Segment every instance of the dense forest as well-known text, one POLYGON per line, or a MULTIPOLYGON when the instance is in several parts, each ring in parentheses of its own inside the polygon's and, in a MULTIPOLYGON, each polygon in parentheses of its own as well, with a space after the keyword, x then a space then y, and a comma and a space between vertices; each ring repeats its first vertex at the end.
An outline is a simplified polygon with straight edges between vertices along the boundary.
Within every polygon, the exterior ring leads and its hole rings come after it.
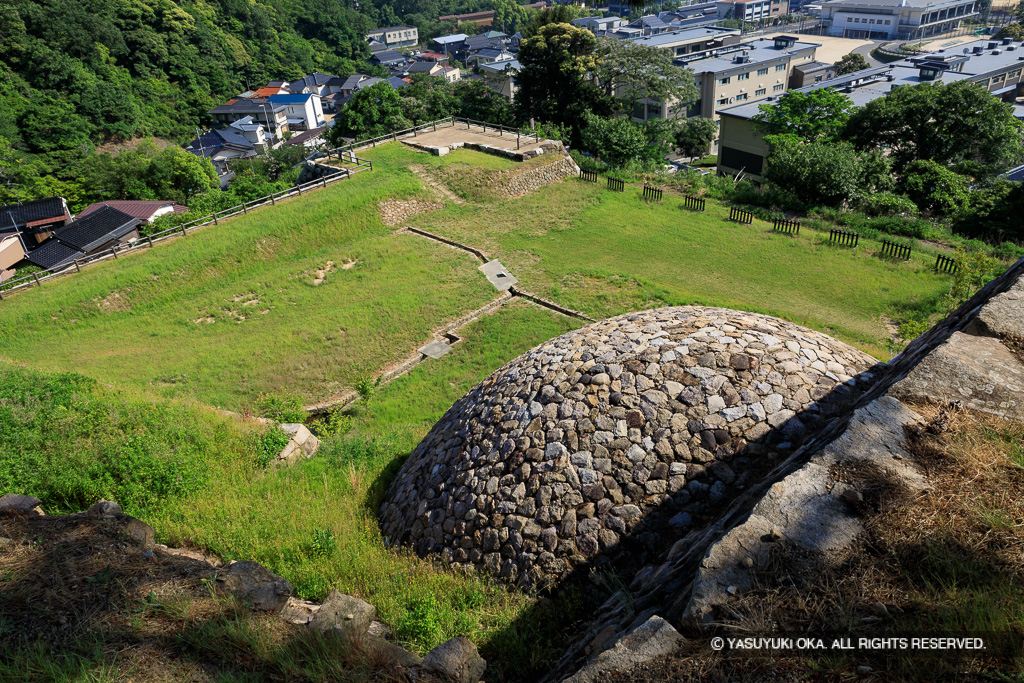
POLYGON ((79 185, 97 145, 112 139, 161 138, 180 144, 188 141, 207 119, 206 112, 232 95, 275 79, 295 79, 317 70, 344 76, 364 68, 369 52, 362 36, 374 26, 395 23, 411 12, 419 23, 437 22, 438 14, 479 10, 486 0, 430 0, 413 4, 405 0, 153 0, 1 0, 0 5, 0 203, 59 193, 79 204, 93 197, 79 185))

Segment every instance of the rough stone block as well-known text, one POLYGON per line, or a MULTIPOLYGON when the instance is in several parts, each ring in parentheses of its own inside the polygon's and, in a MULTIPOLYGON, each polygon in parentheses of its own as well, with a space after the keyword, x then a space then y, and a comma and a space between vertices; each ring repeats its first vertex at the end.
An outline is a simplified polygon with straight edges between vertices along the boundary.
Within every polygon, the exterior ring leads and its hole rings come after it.
POLYGON ((218 586, 224 592, 231 594, 249 604, 253 610, 280 613, 288 602, 293 593, 293 588, 288 581, 270 572, 256 562, 240 561, 232 563, 217 573, 218 586))
POLYGON ((376 611, 373 605, 354 597, 342 594, 333 589, 325 601, 310 622, 310 627, 320 632, 335 632, 347 638, 359 639, 366 635, 376 615, 376 611))
POLYGON ((445 642, 431 650, 423 660, 420 666, 425 670, 439 674, 456 683, 478 683, 481 679, 486 668, 486 661, 480 656, 476 647, 471 641, 463 637, 457 637, 445 642))

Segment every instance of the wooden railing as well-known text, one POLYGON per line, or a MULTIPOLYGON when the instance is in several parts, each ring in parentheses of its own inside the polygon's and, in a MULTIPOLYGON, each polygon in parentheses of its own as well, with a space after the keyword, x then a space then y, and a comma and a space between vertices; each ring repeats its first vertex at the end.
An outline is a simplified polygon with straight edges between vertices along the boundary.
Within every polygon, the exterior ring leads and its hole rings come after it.
POLYGON ((372 162, 351 155, 352 167, 336 168, 336 173, 243 203, 161 231, 147 235, 129 243, 121 244, 98 253, 87 255, 70 263, 4 282, 0 286, 0 300, 13 291, 34 286, 41 286, 43 282, 58 276, 79 272, 83 266, 117 257, 121 254, 151 247, 157 243, 178 236, 187 236, 189 231, 210 225, 218 225, 221 220, 245 214, 254 209, 275 204, 279 200, 302 195, 303 193, 322 188, 361 172, 373 170, 372 162))

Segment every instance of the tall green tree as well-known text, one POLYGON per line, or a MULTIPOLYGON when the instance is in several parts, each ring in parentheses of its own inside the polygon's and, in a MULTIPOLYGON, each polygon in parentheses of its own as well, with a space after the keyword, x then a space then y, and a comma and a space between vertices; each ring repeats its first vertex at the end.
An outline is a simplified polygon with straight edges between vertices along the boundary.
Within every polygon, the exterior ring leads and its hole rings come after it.
POLYGON ((1011 167, 1024 156, 1024 123, 1014 118, 1012 105, 1002 102, 980 86, 963 80, 947 84, 924 83, 919 85, 899 87, 865 105, 851 116, 843 135, 861 149, 878 149, 887 150, 898 173, 916 160, 930 159, 942 165, 955 165, 961 172, 978 177, 992 176, 1011 167))
POLYGON ((756 127, 766 135, 793 135, 800 139, 809 141, 828 140, 837 138, 844 128, 853 108, 853 103, 848 97, 830 88, 821 88, 806 92, 790 92, 780 97, 776 102, 759 105, 760 113, 753 118, 756 127))
POLYGON ((525 27, 529 21, 529 17, 526 9, 514 0, 493 0, 494 16, 492 26, 510 35, 525 27))
POLYGON ((357 92, 337 115, 334 120, 335 125, 328 129, 328 140, 334 146, 340 146, 343 136, 361 139, 376 137, 398 130, 410 127, 411 123, 404 113, 401 95, 389 83, 382 81, 357 92))
POLYGON ((588 77, 597 64, 595 36, 589 30, 566 23, 553 23, 541 27, 536 35, 526 39, 520 45, 519 60, 523 66, 517 79, 519 89, 516 96, 516 106, 521 119, 532 119, 570 125, 579 130, 585 112, 604 114, 611 112, 611 103, 588 77))
POLYGON ((605 38, 599 40, 595 52, 597 60, 593 74, 608 98, 618 98, 626 115, 631 116, 639 100, 647 99, 659 102, 669 102, 672 110, 683 110, 698 97, 693 71, 688 68, 674 66, 672 51, 630 41, 605 38))
POLYGON ((764 172, 765 180, 791 192, 802 201, 815 205, 823 204, 832 206, 841 205, 856 194, 860 177, 859 160, 857 153, 851 145, 822 140, 798 142, 790 138, 783 138, 776 141, 764 172))
POLYGON ((863 56, 855 52, 851 52, 844 56, 835 63, 836 70, 838 75, 843 75, 870 68, 870 65, 863 56))

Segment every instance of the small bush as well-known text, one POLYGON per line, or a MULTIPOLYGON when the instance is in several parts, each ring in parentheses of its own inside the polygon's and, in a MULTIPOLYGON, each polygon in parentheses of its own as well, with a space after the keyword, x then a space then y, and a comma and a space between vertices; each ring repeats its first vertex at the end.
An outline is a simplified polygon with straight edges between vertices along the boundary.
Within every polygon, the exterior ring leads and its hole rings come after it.
POLYGON ((912 217, 918 215, 918 208, 911 199, 905 196, 887 192, 880 192, 861 198, 858 202, 858 208, 869 216, 905 216, 912 217))
POLYGON ((254 465, 258 469, 265 469, 289 443, 290 436, 274 424, 261 434, 253 434, 254 465))
POLYGON ((302 423, 308 416, 299 397, 294 395, 282 395, 260 394, 257 400, 257 410, 261 416, 281 423, 302 423))
POLYGON ((356 382, 355 389, 361 398, 367 404, 375 395, 380 383, 380 377, 375 380, 368 378, 363 378, 356 382))
POLYGON ((319 557, 327 557, 333 555, 337 550, 338 544, 333 530, 320 528, 314 528, 310 548, 312 554, 319 557))

